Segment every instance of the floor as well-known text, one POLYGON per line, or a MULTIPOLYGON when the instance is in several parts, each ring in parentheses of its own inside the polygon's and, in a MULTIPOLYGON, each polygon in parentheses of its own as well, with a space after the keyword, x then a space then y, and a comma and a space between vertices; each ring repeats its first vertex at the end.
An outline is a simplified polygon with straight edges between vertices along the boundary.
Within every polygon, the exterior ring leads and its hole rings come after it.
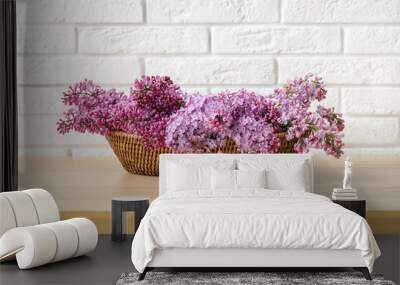
POLYGON ((135 271, 130 259, 130 248, 131 242, 127 241, 119 243, 112 242, 110 236, 100 236, 98 245, 95 251, 87 256, 83 256, 68 260, 28 270, 19 270, 15 262, 0 264, 0 285, 19 284, 81 284, 115 284, 122 273, 135 271))
MULTIPOLYGON (((111 241, 110 236, 100 236, 98 245, 96 250, 89 255, 36 268, 29 270, 19 270, 15 262, 9 262, 0 265, 0 285, 19 284, 97 284, 115 284, 121 273, 135 271, 130 260, 130 247, 131 243, 129 240, 119 243, 115 243, 111 241)), ((392 280, 396 283, 399 283, 400 267, 399 259, 400 253, 400 236, 377 236, 376 239, 383 253, 383 257, 379 258, 375 265, 375 271, 384 274, 385 278, 392 280)))

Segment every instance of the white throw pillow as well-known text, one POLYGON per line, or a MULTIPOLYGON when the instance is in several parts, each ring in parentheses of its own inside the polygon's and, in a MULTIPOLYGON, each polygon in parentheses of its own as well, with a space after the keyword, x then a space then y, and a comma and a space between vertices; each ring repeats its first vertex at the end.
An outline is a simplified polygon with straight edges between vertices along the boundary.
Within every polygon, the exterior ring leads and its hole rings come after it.
POLYGON ((215 191, 227 190, 231 191, 238 190, 245 188, 267 188, 267 170, 239 170, 221 169, 211 168, 211 179, 212 189, 215 191))
POLYGON ((168 170, 167 170, 169 174, 167 182, 168 184, 168 191, 177 191, 194 190, 211 189, 210 167, 204 166, 199 166, 179 164, 170 162, 168 165, 168 170))
POLYGON ((266 169, 262 169, 264 170, 237 170, 236 173, 237 188, 239 189, 244 188, 267 188, 267 173, 266 169))
POLYGON ((221 190, 230 190, 228 191, 236 190, 236 170, 228 169, 220 169, 212 168, 211 171, 211 181, 212 187, 211 185, 212 190, 216 191, 221 190))
POLYGON ((310 171, 306 160, 280 159, 263 159, 252 161, 238 161, 238 166, 239 170, 258 170, 267 169, 267 188, 273 190, 302 191, 306 191, 309 187, 308 188, 309 183, 307 180, 308 171, 310 171))
POLYGON ((277 163, 272 170, 268 171, 268 184, 269 188, 274 189, 293 191, 306 191, 307 187, 306 175, 307 171, 307 166, 304 160, 303 161, 295 162, 277 163))
POLYGON ((210 163, 206 160, 200 163, 194 163, 189 160, 185 160, 169 161, 166 166, 168 175, 166 182, 167 187, 167 191, 204 190, 212 191, 211 178, 211 168, 220 169, 230 169, 232 170, 236 168, 236 160, 226 160, 222 159, 210 163))

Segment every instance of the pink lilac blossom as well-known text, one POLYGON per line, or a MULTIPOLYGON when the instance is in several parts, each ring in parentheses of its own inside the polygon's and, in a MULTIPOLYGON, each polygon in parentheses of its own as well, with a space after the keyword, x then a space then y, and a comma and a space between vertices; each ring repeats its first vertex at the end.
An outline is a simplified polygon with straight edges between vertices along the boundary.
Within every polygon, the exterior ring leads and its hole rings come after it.
POLYGON ((269 95, 270 99, 276 100, 276 103, 281 111, 281 123, 284 131, 287 126, 291 124, 294 119, 299 116, 299 112, 302 113, 309 111, 312 101, 320 101, 326 98, 327 91, 321 77, 313 76, 312 74, 308 74, 303 78, 297 78, 293 80, 288 80, 286 84, 282 88, 278 88, 274 90, 273 94, 269 95))
POLYGON ((120 119, 116 120, 116 118, 120 118, 122 106, 124 106, 127 101, 127 97, 121 92, 116 91, 115 89, 105 90, 88 79, 70 86, 67 92, 63 93, 62 102, 66 105, 71 107, 64 113, 64 117, 57 122, 57 129, 60 133, 64 134, 72 130, 84 133, 87 132, 95 134, 105 135, 114 130, 121 130, 123 122, 120 119))
POLYGON ((273 153, 278 151, 280 144, 277 134, 284 131, 287 140, 294 142, 294 151, 299 153, 308 152, 310 148, 322 149, 328 154, 339 158, 342 153, 344 121, 341 114, 335 113, 334 109, 318 106, 315 111, 310 110, 312 102, 324 100, 327 91, 321 78, 308 73, 306 76, 289 81, 281 88, 275 89, 272 95, 264 96, 242 89, 235 92, 225 92, 203 96, 197 93, 184 98, 186 96, 170 78, 165 76, 143 76, 140 80, 136 80, 129 96, 113 89, 105 90, 88 79, 72 85, 62 98, 63 103, 71 108, 64 113, 64 117, 57 122, 58 132, 65 134, 71 130, 106 135, 113 131, 122 131, 139 136, 146 147, 157 149, 167 146, 178 152, 208 152, 225 145, 228 138, 233 140, 242 152, 266 152, 273 153))
POLYGON ((159 149, 165 147, 166 127, 170 116, 179 110, 184 104, 183 94, 179 86, 175 85, 169 77, 165 76, 143 76, 140 80, 136 80, 131 90, 131 100, 136 103, 129 108, 129 112, 135 119, 134 123, 130 124, 125 130, 130 133, 134 133, 140 136, 145 146, 149 148, 159 149))
POLYGON ((185 107, 172 116, 168 124, 167 130, 166 143, 168 147, 180 152, 186 152, 190 151, 199 152, 205 151, 208 152, 225 145, 227 139, 230 138, 234 141, 241 152, 251 153, 254 152, 275 152, 279 147, 280 141, 276 135, 276 131, 274 127, 277 123, 279 118, 279 111, 274 105, 272 101, 267 98, 243 89, 236 92, 222 92, 217 95, 213 95, 203 96, 199 94, 195 94, 190 96, 185 107))
POLYGON ((225 145, 227 138, 229 134, 225 126, 227 122, 227 115, 225 103, 221 96, 211 94, 204 96, 197 93, 188 97, 185 108, 180 109, 178 112, 171 116, 166 129, 166 145, 176 151, 183 152, 208 152, 212 150, 225 145))
POLYGON ((64 134, 72 130, 84 133, 87 132, 95 134, 106 135, 113 131, 122 131, 139 136, 146 147, 157 148, 161 148, 165 146, 165 129, 170 115, 175 112, 183 106, 184 102, 180 88, 171 81, 170 77, 152 76, 143 76, 140 80, 136 80, 132 88, 130 96, 125 95, 121 92, 117 92, 115 89, 105 90, 91 81, 85 80, 72 85, 62 98, 64 104, 72 107, 64 113, 64 118, 60 119, 57 124, 57 128, 60 133, 64 134))
POLYGON ((224 92, 219 95, 224 97, 225 105, 229 112, 229 122, 228 126, 229 132, 229 137, 233 139, 241 152, 251 153, 256 152, 276 152, 280 144, 280 140, 276 135, 277 131, 276 127, 279 120, 280 114, 273 101, 263 96, 258 95, 253 92, 242 89, 236 92, 224 92))
POLYGON ((294 150, 299 153, 308 152, 310 148, 322 149, 328 154, 336 157, 340 157, 342 153, 343 142, 342 141, 344 125, 344 121, 341 114, 334 112, 334 108, 328 109, 318 105, 316 111, 310 111, 312 101, 320 101, 325 99, 327 92, 325 85, 321 78, 308 73, 304 78, 299 78, 292 81, 288 81, 282 88, 276 89, 270 98, 274 100, 281 111, 280 126, 281 131, 285 131, 287 140, 295 140, 294 150))

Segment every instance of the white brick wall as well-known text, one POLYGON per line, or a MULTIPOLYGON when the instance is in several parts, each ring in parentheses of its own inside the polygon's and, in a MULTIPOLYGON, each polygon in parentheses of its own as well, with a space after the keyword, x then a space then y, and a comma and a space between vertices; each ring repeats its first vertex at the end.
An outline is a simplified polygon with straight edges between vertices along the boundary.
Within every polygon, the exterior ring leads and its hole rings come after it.
POLYGON ((267 58, 250 58, 232 57, 216 58, 212 57, 208 58, 198 58, 194 57, 186 58, 158 58, 147 58, 145 61, 146 73, 151 74, 168 74, 178 82, 185 84, 273 84, 275 80, 274 60, 267 58))
POLYGON ((400 88, 343 88, 342 91, 343 112, 350 115, 400 115, 400 88))
POLYGON ((147 14, 149 23, 202 23, 206 24, 211 23, 270 23, 279 21, 279 0, 190 0, 147 0, 147 14))
POLYGON ((208 30, 204 27, 155 27, 138 26, 134 27, 83 27, 78 29, 79 52, 87 54, 133 54, 137 53, 142 54, 163 54, 186 53, 207 53, 209 45, 208 40, 208 30))
POLYGON ((249 26, 218 26, 212 28, 212 52, 219 54, 233 54, 237 53, 242 54, 307 54, 332 53, 339 53, 341 48, 340 29, 328 27, 326 28, 305 28, 287 27, 249 26))
POLYGON ((328 85, 329 94, 325 104, 343 112, 347 121, 346 142, 348 148, 379 151, 398 150, 400 146, 400 0, 133 0, 17 0, 18 27, 20 143, 26 153, 92 155, 97 152, 108 153, 104 138, 87 135, 74 134, 63 136, 56 134, 55 122, 64 109, 60 101, 61 93, 69 83, 88 77, 105 86, 128 90, 133 79, 145 73, 170 75, 188 91, 213 92, 244 87, 266 94, 289 78, 311 72, 323 76, 328 85))
POLYGON ((140 67, 140 60, 135 57, 105 57, 93 56, 89 57, 83 56, 48 56, 43 55, 39 56, 20 57, 20 68, 19 76, 21 84, 28 85, 61 85, 68 86, 69 83, 86 78, 90 78, 99 83, 108 84, 128 84, 132 82, 132 78, 139 76, 141 72, 140 67))
POLYGON ((78 23, 138 23, 143 22, 143 1, 139 0, 52 0, 17 0, 18 9, 17 14, 18 21, 24 23, 46 23, 50 24, 59 23, 69 23, 73 24, 78 23))
POLYGON ((71 54, 75 52, 75 31, 73 26, 60 26, 40 25, 34 24, 27 26, 22 24, 18 24, 17 41, 17 50, 19 53, 32 54, 47 54, 51 53, 58 54, 71 54))
POLYGON ((375 84, 379 85, 386 84, 400 84, 400 78, 398 75, 400 71, 400 58, 390 58, 386 57, 382 58, 360 57, 328 57, 330 58, 318 57, 313 58, 305 57, 283 58, 278 59, 279 65, 279 82, 283 83, 288 78, 311 71, 322 76, 327 84, 375 84))
POLYGON ((379 23, 400 23, 400 1, 396 0, 310 0, 282 0, 282 22, 289 23, 364 23, 368 24, 379 23))
POLYGON ((344 31, 345 38, 344 39, 345 45, 344 49, 345 53, 356 53, 363 54, 374 53, 378 54, 383 53, 389 53, 400 54, 400 26, 398 27, 353 27, 345 28, 344 31))

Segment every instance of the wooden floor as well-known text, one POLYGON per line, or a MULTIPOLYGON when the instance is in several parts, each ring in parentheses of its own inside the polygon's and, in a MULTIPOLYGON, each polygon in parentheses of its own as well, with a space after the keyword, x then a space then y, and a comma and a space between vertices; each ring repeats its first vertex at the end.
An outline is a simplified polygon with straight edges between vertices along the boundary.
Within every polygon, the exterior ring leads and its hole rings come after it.
MULTIPOLYGON (((122 273, 135 271, 130 258, 130 251, 131 241, 129 240, 119 243, 111 242, 110 236, 100 236, 98 245, 95 251, 87 256, 80 257, 28 270, 19 270, 15 262, 11 262, 0 264, 0 285, 24 284, 28 285, 33 284, 100 284, 115 284, 119 277, 122 273)), ((382 257, 378 259, 375 265, 375 272, 384 274, 385 278, 392 280, 396 283, 399 283, 400 265, 399 261, 400 251, 400 236, 377 236, 376 239, 383 253, 382 257)))

